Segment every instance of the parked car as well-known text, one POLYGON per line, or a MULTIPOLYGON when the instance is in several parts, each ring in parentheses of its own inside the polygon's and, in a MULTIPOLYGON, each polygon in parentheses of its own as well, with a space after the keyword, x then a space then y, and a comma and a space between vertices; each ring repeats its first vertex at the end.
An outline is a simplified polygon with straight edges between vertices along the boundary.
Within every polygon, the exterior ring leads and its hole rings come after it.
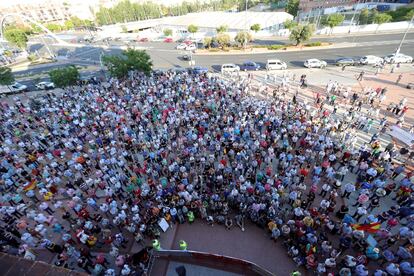
POLYGON ((240 71, 240 67, 234 64, 223 64, 221 67, 221 73, 230 72, 236 72, 240 71))
POLYGON ((304 62, 304 66, 308 68, 325 68, 327 66, 327 62, 317 59, 309 59, 304 62))
POLYGON ((189 44, 191 45, 187 45, 185 49, 185 50, 189 51, 193 51, 197 50, 197 46, 194 44, 189 44))
POLYGON ((172 43, 173 41, 173 39, 171 38, 165 38, 164 41, 166 43, 172 43))
POLYGON ((192 59, 192 55, 188 54, 184 54, 181 58, 183 60, 187 61, 191 61, 192 59))
POLYGON ((341 59, 337 59, 335 63, 337 67, 338 66, 350 66, 355 65, 355 60, 352 58, 339 58, 341 59))
POLYGON ((385 57, 384 60, 388 63, 409 63, 413 62, 413 57, 401 53, 395 54, 391 54, 385 57))
POLYGON ((199 66, 194 66, 196 67, 193 67, 191 71, 192 71, 192 73, 196 74, 200 74, 207 73, 208 72, 208 68, 199 66))
POLYGON ((45 90, 54 89, 55 87, 54 83, 52 82, 40 82, 34 86, 37 86, 35 87, 41 90, 45 90))
POLYGON ((147 42, 150 40, 148 38, 144 37, 142 38, 141 38, 137 41, 140 42, 147 42))
POLYGON ((381 63, 384 61, 383 58, 372 55, 369 55, 362 57, 359 61, 360 64, 367 65, 373 65, 381 63))
POLYGON ((25 85, 21 84, 17 82, 16 82, 11 85, 7 86, 2 86, 1 93, 2 94, 8 94, 15 93, 24 92, 28 91, 28 87, 25 85))
POLYGON ((411 82, 407 84, 406 88, 409 89, 414 89, 414 82, 411 82))
POLYGON ((256 71, 260 69, 260 65, 259 65, 256 63, 251 61, 248 61, 244 62, 240 68, 242 69, 240 70, 247 71, 256 71))
POLYGON ((185 50, 187 46, 187 44, 183 43, 181 43, 175 47, 177 48, 175 49, 180 50, 185 50))
POLYGON ((189 45, 193 44, 193 41, 188 39, 185 39, 183 42, 184 44, 189 45))
POLYGON ((266 66, 266 70, 283 70, 287 69, 287 64, 284 62, 280 60, 276 59, 272 60, 268 60, 266 66))

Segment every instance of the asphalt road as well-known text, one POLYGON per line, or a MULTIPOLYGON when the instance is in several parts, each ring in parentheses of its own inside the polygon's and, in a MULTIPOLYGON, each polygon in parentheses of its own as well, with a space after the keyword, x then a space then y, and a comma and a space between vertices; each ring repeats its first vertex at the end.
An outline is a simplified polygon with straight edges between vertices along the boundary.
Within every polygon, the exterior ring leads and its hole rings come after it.
MULTIPOLYGON (((242 64, 244 61, 251 60, 261 64, 263 68, 268 59, 280 59, 284 61, 288 64, 288 68, 298 68, 303 67, 304 60, 311 58, 316 58, 324 60, 331 64, 338 58, 343 57, 359 57, 370 54, 371 55, 384 56, 394 52, 397 48, 403 34, 388 34, 374 35, 316 38, 313 40, 326 41, 333 41, 339 45, 350 43, 356 43, 359 45, 352 47, 330 48, 311 50, 257 54, 201 55, 194 54, 194 59, 197 65, 209 68, 211 70, 220 70, 221 64, 228 63, 242 64)), ((120 42, 111 41, 109 48, 102 48, 98 45, 86 45, 78 47, 51 45, 50 47, 57 56, 68 56, 69 60, 76 64, 84 65, 93 64, 99 64, 101 54, 119 54, 123 50, 115 47, 126 46, 120 42)), ((188 62, 179 59, 184 53, 183 51, 175 50, 176 43, 149 42, 147 43, 134 43, 132 46, 147 50, 153 60, 154 68, 182 68, 189 67, 188 62)), ((406 40, 402 47, 401 52, 414 57, 414 33, 408 33, 406 40)), ((49 70, 57 66, 52 64, 43 68, 35 68, 16 73, 37 73, 49 70)), ((29 46, 31 50, 45 51, 45 47, 40 43, 35 42, 29 46)), ((275 40, 264 42, 271 44, 284 43, 280 40, 275 40)))

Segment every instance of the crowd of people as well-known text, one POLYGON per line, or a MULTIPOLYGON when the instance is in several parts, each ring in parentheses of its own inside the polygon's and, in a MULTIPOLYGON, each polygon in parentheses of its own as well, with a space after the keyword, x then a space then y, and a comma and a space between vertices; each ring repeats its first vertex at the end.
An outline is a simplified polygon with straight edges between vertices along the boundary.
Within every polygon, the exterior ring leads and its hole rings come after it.
POLYGON ((90 84, 67 90, 60 94, 47 93, 28 103, 17 100, 2 103, 0 117, 1 218, 0 235, 2 251, 35 259, 36 251, 45 248, 56 255, 54 264, 96 275, 137 275, 146 273, 147 254, 129 253, 128 249, 133 242, 145 243, 160 236, 159 220, 164 219, 170 224, 201 220, 208 224, 220 224, 229 229, 238 228, 244 232, 247 219, 269 232, 269 238, 286 247, 286 251, 296 264, 319 275, 413 275, 414 271, 411 252, 414 239, 414 223, 411 174, 404 165, 394 159, 399 153, 394 142, 382 148, 379 138, 382 134, 379 128, 369 143, 357 147, 357 129, 371 130, 375 117, 367 115, 364 109, 350 101, 342 105, 347 109, 341 116, 335 110, 334 90, 330 88, 325 99, 316 96, 315 104, 287 97, 278 90, 264 100, 251 96, 249 80, 230 81, 206 74, 168 72, 154 72, 149 76, 138 73, 124 80, 111 79, 105 83, 90 84))

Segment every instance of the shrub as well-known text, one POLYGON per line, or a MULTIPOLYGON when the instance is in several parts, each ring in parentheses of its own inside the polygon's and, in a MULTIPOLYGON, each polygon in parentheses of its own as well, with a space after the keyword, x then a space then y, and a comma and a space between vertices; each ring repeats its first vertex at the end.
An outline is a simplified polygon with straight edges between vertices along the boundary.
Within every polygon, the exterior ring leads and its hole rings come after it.
POLYGON ((312 47, 321 46, 322 44, 322 42, 318 41, 317 42, 313 42, 305 44, 304 46, 307 47, 312 47))

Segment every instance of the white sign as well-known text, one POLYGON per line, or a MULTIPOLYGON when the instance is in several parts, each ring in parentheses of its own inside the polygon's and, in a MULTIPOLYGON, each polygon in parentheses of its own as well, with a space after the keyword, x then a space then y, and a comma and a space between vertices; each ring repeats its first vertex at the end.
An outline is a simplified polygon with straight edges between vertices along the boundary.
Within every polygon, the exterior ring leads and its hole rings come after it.
POLYGON ((167 221, 163 218, 158 222, 158 223, 160 227, 163 231, 164 232, 166 232, 169 227, 169 225, 167 221))
POLYGON ((402 129, 397 126, 392 126, 390 131, 389 132, 390 135, 394 138, 409 146, 410 148, 414 143, 414 135, 411 133, 402 129))

